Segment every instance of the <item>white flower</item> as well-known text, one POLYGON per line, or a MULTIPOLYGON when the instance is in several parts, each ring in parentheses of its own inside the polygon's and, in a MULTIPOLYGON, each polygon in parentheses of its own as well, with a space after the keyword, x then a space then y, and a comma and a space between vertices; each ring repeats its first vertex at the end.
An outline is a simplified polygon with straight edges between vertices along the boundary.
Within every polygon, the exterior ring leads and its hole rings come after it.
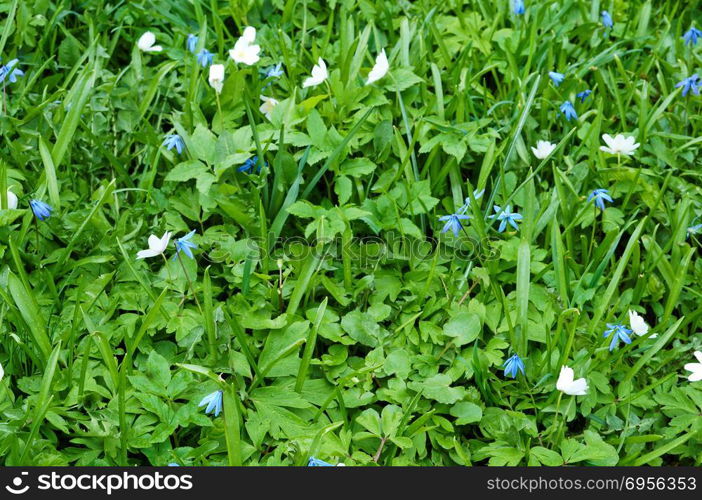
POLYGON ((18 197, 9 189, 7 189, 7 207, 5 208, 12 209, 16 209, 18 205, 18 197))
POLYGON ((632 136, 626 137, 620 133, 613 138, 607 134, 603 134, 602 138, 607 145, 608 146, 601 146, 600 149, 605 152, 618 155, 622 154, 627 155, 633 155, 635 150, 641 145, 635 142, 635 138, 632 136))
POLYGON ((271 114, 273 110, 280 102, 274 98, 261 95, 260 98, 263 102, 259 108, 260 112, 264 114, 269 121, 271 118, 271 114))
POLYGON ((145 250, 142 250, 137 253, 137 259, 140 259, 152 257, 160 255, 165 251, 168 246, 172 232, 166 231, 160 240, 156 235, 150 235, 148 239, 149 249, 145 250))
POLYGON ((147 30, 140 38, 137 43, 137 47, 144 52, 160 52, 164 49, 159 45, 154 45, 155 41, 155 34, 147 30))
POLYGON ((212 64, 209 69, 209 83, 214 90, 215 90, 217 94, 221 93, 223 87, 224 75, 224 65, 220 64, 212 64))
MULTIPOLYGON (((642 316, 641 316, 635 311, 629 309, 629 316, 630 326, 632 330, 635 334, 639 336, 643 336, 647 335, 649 330, 649 326, 645 322, 642 316)), ((653 334, 655 335, 651 335, 651 338, 656 338, 658 334, 653 334)))
POLYGON ((376 58, 375 64, 371 70, 368 75, 367 85, 379 80, 384 77, 387 73, 389 68, 389 63, 384 49, 383 48, 376 58))
POLYGON ((688 363, 684 365, 685 370, 692 372, 688 377, 688 381, 694 382, 702 380, 702 352, 698 351, 694 351, 694 355, 700 363, 688 363))
POLYGON ((587 393, 588 387, 587 381, 583 377, 574 381, 574 372, 572 368, 564 365, 561 369, 559 377, 556 384, 556 388, 568 395, 584 395, 587 393))
POLYGON ((4 370, 1 363, 0 364, 0 380, 1 382, 4 377, 4 370))
POLYGON ((310 78, 309 76, 303 83, 303 88, 319 85, 327 79, 328 75, 327 68, 324 60, 320 57, 318 60, 318 64, 313 66, 310 78))
POLYGON ((248 65, 252 65, 259 61, 260 46, 254 44, 256 35, 256 29, 250 26, 245 28, 242 36, 237 41, 234 46, 234 48, 229 51, 230 57, 236 62, 248 65))
POLYGON ((538 140, 536 148, 532 147, 531 148, 534 155, 537 159, 544 159, 548 157, 555 149, 556 145, 549 142, 550 141, 546 141, 538 140))

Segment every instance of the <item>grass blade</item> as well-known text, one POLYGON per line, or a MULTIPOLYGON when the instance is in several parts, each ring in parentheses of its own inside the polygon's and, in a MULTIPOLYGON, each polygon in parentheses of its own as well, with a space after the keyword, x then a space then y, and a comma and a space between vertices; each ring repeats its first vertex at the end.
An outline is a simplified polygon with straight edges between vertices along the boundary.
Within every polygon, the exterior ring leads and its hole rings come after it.
POLYGON ((229 384, 223 390, 223 402, 224 428, 228 459, 229 466, 242 466, 240 424, 241 420, 238 399, 234 384, 229 384))
POLYGON ((46 361, 51 353, 51 343, 45 328, 46 321, 32 294, 14 274, 10 272, 8 275, 8 286, 10 294, 17 308, 28 327, 37 348, 37 353, 42 361, 46 361))
POLYGON ((316 343, 317 333, 321 324, 327 306, 328 298, 325 297, 323 301, 317 309, 313 325, 308 335, 301 363, 299 368, 295 386, 295 391, 299 393, 302 391, 303 386, 315 347, 316 343))

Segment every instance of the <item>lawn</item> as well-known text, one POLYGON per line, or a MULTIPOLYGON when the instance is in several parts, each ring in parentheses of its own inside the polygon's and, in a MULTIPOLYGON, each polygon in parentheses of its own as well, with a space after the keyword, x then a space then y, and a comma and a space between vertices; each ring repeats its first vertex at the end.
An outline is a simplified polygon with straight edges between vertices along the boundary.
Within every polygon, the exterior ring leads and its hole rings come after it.
POLYGON ((3 465, 656 465, 702 464, 702 215, 700 86, 702 9, 693 2, 638 0, 242 0, 138 1, 6 0, 0 4, 0 459, 3 465))

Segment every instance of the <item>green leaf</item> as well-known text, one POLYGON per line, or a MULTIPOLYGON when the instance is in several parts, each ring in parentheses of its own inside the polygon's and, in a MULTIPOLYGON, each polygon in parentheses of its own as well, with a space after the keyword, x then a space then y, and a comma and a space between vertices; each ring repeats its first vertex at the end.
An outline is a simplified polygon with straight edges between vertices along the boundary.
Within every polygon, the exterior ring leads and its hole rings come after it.
POLYGON ((403 418, 403 410, 398 406, 393 404, 384 406, 381 415, 381 427, 382 435, 387 438, 391 438, 395 436, 403 418))
POLYGON ((462 399, 466 393, 464 387, 450 387, 451 379, 449 375, 445 374, 438 374, 427 378, 427 379, 421 382, 414 382, 409 385, 414 389, 422 391, 423 395, 428 398, 446 404, 453 404, 462 399))
POLYGON ((380 416, 375 409, 369 408, 360 413, 355 419, 356 423, 362 426, 372 434, 376 436, 381 437, 382 433, 380 416))
POLYGON ((383 368, 388 375, 395 375, 402 379, 406 379, 409 375, 412 367, 410 354, 404 348, 399 348, 392 351, 386 358, 383 368))
POLYGON ((338 176, 335 180, 334 186, 334 190, 338 197, 338 202, 342 205, 348 202, 351 197, 352 193, 352 184, 351 180, 347 177, 343 176, 338 176))
POLYGON ((193 160, 180 163, 166 174, 165 181, 174 182, 185 182, 196 178, 196 187, 201 193, 206 194, 209 190, 211 186, 216 180, 215 176, 211 174, 207 166, 197 160, 193 160))
POLYGON ((450 414, 458 419, 454 422, 458 425, 462 425, 479 422, 482 418, 482 409, 476 404, 469 402, 460 402, 451 407, 450 414))
POLYGON ((563 459, 558 453, 541 446, 532 447, 529 453, 529 465, 563 466, 563 459))
POLYGON ((410 69, 404 68, 397 68, 392 70, 388 76, 389 77, 385 85, 388 90, 395 91, 402 91, 423 81, 423 79, 413 73, 410 69))
POLYGON ((210 165, 214 165, 215 151, 217 144, 217 139, 213 133, 207 128, 200 124, 198 124, 187 145, 190 153, 195 158, 210 165))
POLYGON ((162 356, 154 350, 149 353, 146 364, 146 372, 148 377, 156 383, 163 387, 167 387, 171 380, 170 367, 170 363, 162 356))
POLYGON ((351 338, 364 345, 371 347, 378 347, 381 335, 381 330, 379 325, 369 314, 356 310, 346 314, 342 319, 341 324, 343 329, 351 338))
POLYGON ((476 313, 470 312, 459 312, 443 326, 443 333, 447 336, 453 338, 453 343, 459 347, 467 344, 475 340, 478 336, 481 330, 481 323, 480 318, 476 313))

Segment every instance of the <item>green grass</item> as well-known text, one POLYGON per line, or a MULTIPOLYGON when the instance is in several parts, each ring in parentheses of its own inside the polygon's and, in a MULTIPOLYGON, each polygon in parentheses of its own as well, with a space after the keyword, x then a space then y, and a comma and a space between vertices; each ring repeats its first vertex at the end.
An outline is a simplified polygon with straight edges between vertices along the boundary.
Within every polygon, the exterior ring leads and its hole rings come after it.
POLYGON ((702 388, 683 367, 702 346, 700 235, 687 230, 702 221, 700 98, 675 88, 677 82, 700 71, 702 46, 686 46, 681 36, 702 13, 693 3, 643 0, 526 0, 526 15, 514 15, 510 1, 253 1, 13 2, 0 5, 0 56, 3 64, 17 57, 24 74, 15 84, 5 80, 0 118, 0 204, 7 206, 7 186, 19 197, 18 209, 0 209, 0 463, 4 465, 305 465, 310 457, 350 465, 700 465, 702 461, 702 388), (150 235, 172 231, 176 239, 195 229, 195 258, 174 259, 173 239, 164 257, 136 260, 150 235), (219 100, 185 41, 192 32, 226 69, 219 100), (610 351, 606 323, 628 324, 631 309, 640 312, 656 336, 638 336, 610 351), (246 26, 255 26, 262 59, 252 67, 234 63, 227 54, 246 26), (600 151, 603 133, 632 135, 641 144, 633 156, 618 158, 600 151), (554 388, 563 363, 589 382, 587 396, 568 396, 554 388), (523 216, 518 229, 499 232, 492 205, 509 206, 523 216), (468 197, 470 219, 455 238, 437 218, 460 210, 468 197), (381 47, 387 52, 391 72, 371 86, 364 83, 381 47), (330 77, 318 87, 301 88, 320 56, 326 61, 330 77), (223 392, 222 415, 206 414, 197 403, 217 389, 223 392), (515 353, 525 361, 526 376, 505 377, 502 364, 515 353), (594 188, 607 188, 614 201, 601 212, 586 197, 594 188), (149 29, 165 51, 141 53, 135 43, 149 29), (43 200, 55 208, 49 220, 36 221, 28 200, 43 200), (545 139, 557 145, 549 158, 537 160, 530 149, 545 139), (259 110, 261 94, 280 100, 269 120, 259 110), (162 147, 165 134, 181 135, 184 153, 162 147), (567 122, 558 109, 566 99, 574 103, 579 118, 567 122), (260 172, 236 170, 255 155, 266 161, 260 172), (600 10, 612 13, 614 29, 602 28, 600 10), (281 62, 284 74, 266 78, 265 70, 281 62), (551 83, 549 70, 567 75, 560 87, 551 83), (593 91, 583 104, 574 95, 586 88, 593 91))

